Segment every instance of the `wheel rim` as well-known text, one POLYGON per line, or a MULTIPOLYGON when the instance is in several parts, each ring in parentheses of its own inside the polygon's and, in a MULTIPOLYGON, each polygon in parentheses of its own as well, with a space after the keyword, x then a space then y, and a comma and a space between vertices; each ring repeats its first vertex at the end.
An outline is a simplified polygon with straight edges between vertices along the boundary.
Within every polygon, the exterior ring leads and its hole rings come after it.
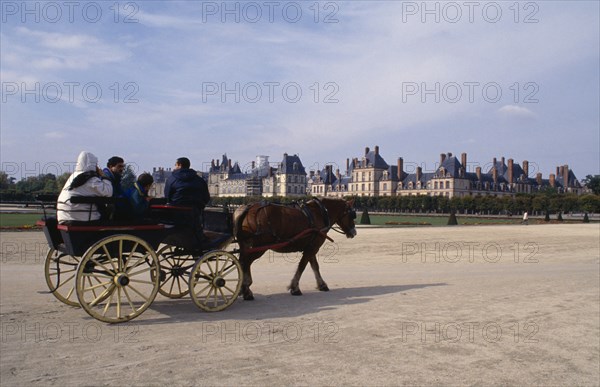
POLYGON ((233 304, 239 295, 242 283, 242 269, 236 257, 230 253, 223 251, 214 251, 206 254, 199 260, 196 263, 190 275, 190 293, 193 301, 200 309, 211 312, 223 310, 233 304))
POLYGON ((160 282, 159 293, 164 296, 174 299, 181 298, 189 293, 189 286, 188 281, 190 272, 193 265, 193 256, 182 254, 182 249, 167 245, 161 248, 158 253, 160 268, 160 282))
POLYGON ((159 278, 156 274, 159 269, 158 258, 153 249, 142 239, 129 235, 115 235, 101 240, 88 249, 82 258, 77 270, 76 285, 77 296, 82 307, 88 314, 98 320, 110 323, 114 323, 128 321, 138 316, 148 308, 154 299, 159 287, 159 278))
POLYGON ((66 254, 54 249, 50 249, 47 254, 44 270, 46 282, 51 293, 60 301, 68 305, 76 307, 80 307, 77 297, 75 289, 77 267, 80 261, 79 258, 66 254))

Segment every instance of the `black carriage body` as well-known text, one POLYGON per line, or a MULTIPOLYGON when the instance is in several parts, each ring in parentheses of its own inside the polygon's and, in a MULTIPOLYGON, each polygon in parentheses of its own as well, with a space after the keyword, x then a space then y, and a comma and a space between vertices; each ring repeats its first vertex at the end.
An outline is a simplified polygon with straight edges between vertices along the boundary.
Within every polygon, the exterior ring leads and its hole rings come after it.
MULTIPOLYGON (((82 256, 95 243, 107 237, 120 234, 125 234, 137 237, 145 241, 156 251, 165 236, 166 230, 165 226, 160 223, 155 225, 110 226, 70 225, 57 225, 64 243, 60 248, 61 251, 72 256, 82 256)), ((125 245, 123 247, 125 251, 133 249, 133 246, 125 245)), ((109 254, 114 255, 118 254, 118 251, 109 251, 109 254)))

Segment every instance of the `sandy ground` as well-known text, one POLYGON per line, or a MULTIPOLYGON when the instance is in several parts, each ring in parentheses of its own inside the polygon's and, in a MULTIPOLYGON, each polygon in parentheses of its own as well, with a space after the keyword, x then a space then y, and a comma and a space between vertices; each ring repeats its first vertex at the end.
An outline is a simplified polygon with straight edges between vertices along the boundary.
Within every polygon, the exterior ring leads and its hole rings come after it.
POLYGON ((297 263, 296 255, 268 254, 253 265, 255 302, 239 300, 224 312, 203 313, 187 298, 172 301, 159 295, 149 310, 128 324, 110 325, 94 321, 81 310, 64 305, 46 291, 42 265, 46 247, 42 232, 3 232, 0 278, 1 348, 0 364, 1 386, 28 385, 479 385, 600 385, 600 224, 580 225, 496 226, 441 228, 360 228, 358 236, 350 241, 334 233, 335 244, 328 244, 320 257, 322 273, 332 291, 318 292, 309 268, 301 280, 302 297, 292 297, 285 291, 297 263))

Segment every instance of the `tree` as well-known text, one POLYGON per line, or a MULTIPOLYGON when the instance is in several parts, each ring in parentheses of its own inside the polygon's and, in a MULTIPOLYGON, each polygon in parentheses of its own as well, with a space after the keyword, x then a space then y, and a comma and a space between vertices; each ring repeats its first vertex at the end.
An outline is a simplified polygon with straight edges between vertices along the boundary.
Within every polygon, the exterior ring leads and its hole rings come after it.
POLYGON ((593 175, 587 175, 585 179, 582 182, 585 186, 591 190, 594 194, 600 194, 600 175, 596 175, 592 176, 593 175))
POLYGON ((454 211, 452 211, 450 215, 448 220, 447 225, 458 225, 457 218, 454 211))
POLYGON ((371 224, 369 215, 367 209, 364 209, 361 216, 360 224, 371 224))

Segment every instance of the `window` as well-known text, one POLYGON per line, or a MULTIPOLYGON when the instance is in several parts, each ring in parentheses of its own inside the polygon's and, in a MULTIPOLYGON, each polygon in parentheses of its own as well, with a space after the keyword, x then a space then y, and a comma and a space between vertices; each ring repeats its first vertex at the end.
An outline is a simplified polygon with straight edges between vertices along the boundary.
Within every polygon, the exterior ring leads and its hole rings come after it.
POLYGON ((383 190, 386 191, 387 189, 387 183, 383 183, 383 190))
POLYGON ((438 181, 434 182, 434 189, 438 189, 438 182, 436 182, 438 181))

